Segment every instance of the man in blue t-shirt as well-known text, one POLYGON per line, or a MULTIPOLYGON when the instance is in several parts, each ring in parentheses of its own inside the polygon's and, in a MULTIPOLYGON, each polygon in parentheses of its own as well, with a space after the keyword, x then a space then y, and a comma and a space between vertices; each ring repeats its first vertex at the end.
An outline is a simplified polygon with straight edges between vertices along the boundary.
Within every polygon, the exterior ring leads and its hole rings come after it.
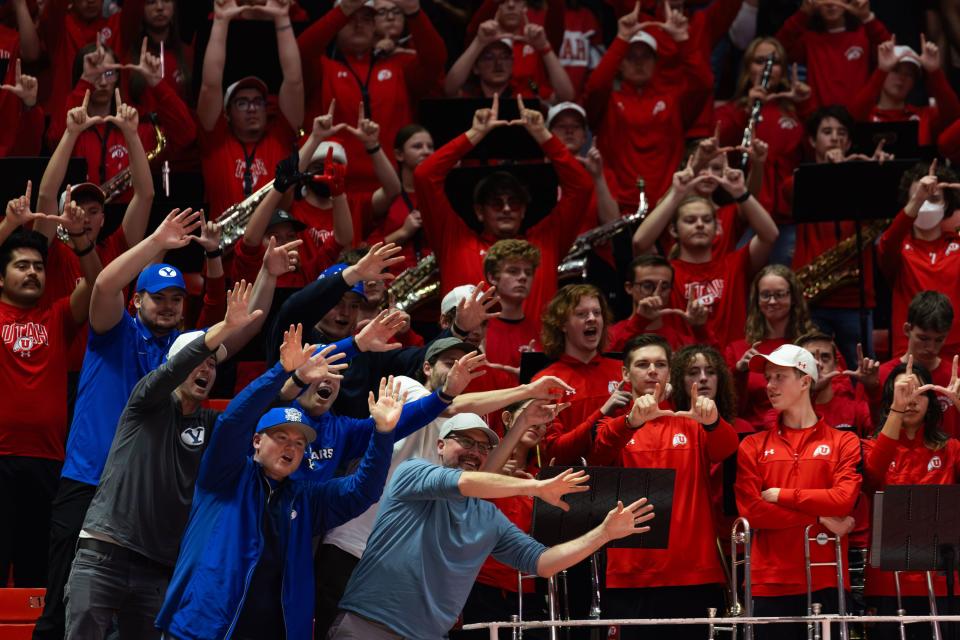
POLYGON ((441 426, 437 448, 441 465, 420 459, 407 460, 398 467, 382 499, 375 524, 362 559, 353 574, 340 604, 341 614, 330 633, 333 640, 439 639, 444 638, 455 622, 488 554, 524 572, 547 577, 584 559, 610 541, 650 530, 641 524, 653 518, 652 508, 643 498, 626 507, 619 502, 600 525, 577 539, 547 548, 516 527, 488 500, 526 494, 567 510, 569 506, 562 499, 565 494, 587 491, 588 475, 570 470, 548 480, 523 479, 479 471, 499 439, 478 415, 465 413, 452 417, 441 426))

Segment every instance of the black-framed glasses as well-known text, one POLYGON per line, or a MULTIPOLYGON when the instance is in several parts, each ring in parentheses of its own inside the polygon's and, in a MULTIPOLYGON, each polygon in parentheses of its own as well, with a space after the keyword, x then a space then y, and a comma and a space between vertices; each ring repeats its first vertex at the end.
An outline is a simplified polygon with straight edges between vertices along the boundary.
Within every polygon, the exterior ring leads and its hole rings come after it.
POLYGON ((759 297, 761 301, 768 302, 772 300, 782 301, 788 299, 791 295, 789 290, 780 290, 776 291, 759 291, 759 297))
POLYGON ((665 280, 658 281, 654 280, 643 280, 641 281, 632 283, 634 287, 638 287, 643 295, 652 295, 657 292, 668 293, 672 290, 672 282, 665 280))
POLYGON ((382 18, 387 17, 400 17, 402 13, 401 9, 395 7, 393 8, 383 8, 375 10, 375 15, 382 18))
POLYGON ((450 434, 445 438, 454 440, 463 448, 468 451, 475 450, 479 453, 485 455, 490 453, 494 447, 488 443, 484 443, 465 436, 454 434, 450 434))
POLYGON ((265 99, 257 97, 252 99, 248 98, 239 98, 234 101, 234 105, 241 111, 257 111, 266 108, 266 103, 265 99))

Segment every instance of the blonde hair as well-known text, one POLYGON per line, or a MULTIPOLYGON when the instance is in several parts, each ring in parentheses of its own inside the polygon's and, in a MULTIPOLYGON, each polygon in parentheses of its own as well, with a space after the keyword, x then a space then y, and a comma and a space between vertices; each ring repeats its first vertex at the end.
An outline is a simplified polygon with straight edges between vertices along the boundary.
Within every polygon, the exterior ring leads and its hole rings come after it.
POLYGON ((767 335, 767 323, 760 310, 759 303, 759 283, 762 278, 771 275, 781 277, 788 283, 791 299, 791 304, 785 339, 789 341, 794 341, 800 336, 815 332, 816 328, 811 321, 808 307, 801 288, 794 272, 786 266, 778 264, 773 264, 763 267, 755 276, 751 285, 745 333, 745 339, 748 344, 765 339, 767 335))
MULTIPOLYGON (((780 80, 776 85, 768 88, 770 93, 774 93, 789 90, 787 55, 784 47, 780 41, 773 37, 767 36, 755 38, 748 46, 742 58, 740 71, 733 99, 745 104, 749 91, 752 86, 749 69, 756 54, 756 49, 762 44, 769 44, 774 47, 776 59, 775 65, 778 61, 782 69, 780 80)), ((783 108, 793 110, 794 104, 790 101, 782 100, 777 103, 783 108)))

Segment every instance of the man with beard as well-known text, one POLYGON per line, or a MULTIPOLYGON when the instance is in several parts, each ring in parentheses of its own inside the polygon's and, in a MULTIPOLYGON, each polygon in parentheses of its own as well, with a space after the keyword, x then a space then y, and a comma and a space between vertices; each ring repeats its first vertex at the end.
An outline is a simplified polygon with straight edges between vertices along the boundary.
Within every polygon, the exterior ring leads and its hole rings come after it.
MULTIPOLYGON (((629 412, 600 420, 593 450, 589 458, 590 465, 676 469, 671 535, 667 549, 611 549, 607 551, 606 608, 611 618, 702 617, 710 607, 722 608, 724 575, 717 553, 712 517, 709 473, 711 465, 720 463, 737 450, 738 438, 732 426, 720 417, 715 402, 694 381, 690 390, 690 410, 676 412, 661 408, 670 375, 671 349, 666 340, 655 334, 635 336, 624 348, 623 380, 631 386, 633 403, 629 412)), ((621 637, 628 639, 644 638, 685 640, 702 638, 706 629, 688 625, 668 625, 647 629, 631 627, 621 629, 621 637)))
MULTIPOLYGON (((805 528, 813 524, 811 535, 830 534, 842 537, 842 556, 847 557, 848 536, 855 524, 851 515, 860 492, 862 478, 858 469, 861 459, 860 442, 855 433, 834 429, 815 414, 810 391, 819 379, 818 365, 812 354, 804 348, 788 344, 778 348, 768 355, 758 354, 749 361, 750 369, 765 374, 769 401, 778 415, 771 429, 745 437, 739 448, 735 490, 739 513, 749 521, 754 532, 752 567, 754 616, 797 616, 806 614, 805 595, 808 587, 805 576, 803 540, 805 528)), ((812 570, 813 601, 823 603, 825 613, 837 612, 837 574, 832 566, 815 566, 812 570)), ((776 630, 760 624, 755 632, 759 640, 771 638, 804 638, 805 625, 777 625, 776 630)), ((834 546, 816 544, 810 548, 812 563, 828 563, 834 560, 834 546)), ((844 575, 844 584, 849 586, 849 577, 844 575)))
POLYGON ((440 429, 436 449, 441 465, 418 458, 399 464, 385 493, 366 550, 349 583, 340 605, 341 613, 330 636, 335 640, 356 639, 443 638, 452 627, 488 554, 521 571, 548 577, 580 561, 610 541, 650 530, 642 524, 653 518, 653 507, 643 498, 628 506, 618 503, 599 526, 576 539, 548 548, 519 530, 488 500, 526 494, 568 511, 563 495, 588 491, 586 473, 568 470, 549 480, 524 479, 478 471, 499 439, 476 414, 464 413, 447 420, 440 429))
MULTIPOLYGON (((12 562, 14 581, 18 587, 40 587, 45 585, 47 569, 46 548, 50 524, 50 510, 62 461, 67 427, 67 351, 88 316, 91 285, 100 270, 100 262, 90 240, 78 238, 77 253, 84 278, 73 292, 50 302, 43 302, 46 280, 47 245, 42 235, 19 227, 44 217, 30 211, 30 187, 28 182, 26 194, 9 202, 0 230, 5 236, 0 249, 0 330, 3 347, 0 351, 0 405, 3 409, 0 419, 0 491, 7 501, 3 534, 0 538, 0 567, 6 576, 12 562)), ((83 211, 73 203, 68 203, 63 223, 71 233, 83 234, 83 211)))
MULTIPOLYGON (((115 614, 119 618, 121 638, 147 638, 159 636, 152 624, 178 553, 179 541, 189 513, 197 470, 208 441, 207 434, 219 417, 217 412, 202 407, 216 378, 216 366, 228 355, 223 340, 251 323, 262 311, 248 312, 247 307, 253 285, 239 282, 228 297, 225 319, 208 330, 180 334, 169 348, 167 362, 147 374, 133 389, 120 420, 107 459, 105 469, 80 531, 76 555, 65 592, 67 603, 66 638, 105 638, 115 614)), ((223 416, 224 420, 236 420, 236 412, 247 408, 241 397, 223 416)))

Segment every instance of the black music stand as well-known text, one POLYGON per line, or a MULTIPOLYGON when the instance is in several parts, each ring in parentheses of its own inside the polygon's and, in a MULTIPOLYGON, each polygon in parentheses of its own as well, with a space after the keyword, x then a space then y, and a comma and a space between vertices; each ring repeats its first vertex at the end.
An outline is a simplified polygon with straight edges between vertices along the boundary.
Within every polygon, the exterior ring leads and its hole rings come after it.
MULTIPOLYGON (((32 190, 31 207, 35 208, 39 192, 40 181, 49 162, 50 157, 10 157, 0 159, 0 175, 5 176, 0 183, 0 202, 6 203, 13 198, 23 196, 27 180, 32 180, 32 190)), ((79 158, 71 158, 68 162, 64 183, 60 186, 57 195, 62 191, 66 184, 79 184, 87 181, 87 163, 85 159, 79 158)), ((43 213, 58 214, 58 210, 43 213)))
MULTIPOLYGON (((947 605, 946 615, 952 615, 956 609, 955 605, 954 580, 960 541, 960 485, 892 485, 875 494, 874 505, 871 562, 872 567, 893 571, 946 571, 947 605)), ((957 624, 951 623, 949 637, 954 638, 957 624)))
MULTIPOLYGON (((565 495, 564 499, 570 506, 570 510, 566 511, 535 499, 531 535, 545 545, 551 546, 571 540, 586 533, 600 524, 619 499, 626 506, 645 496, 654 507, 656 518, 651 523, 651 529, 648 533, 631 535, 608 544, 610 548, 666 549, 668 545, 676 469, 659 469, 604 467, 572 467, 576 470, 585 470, 590 476, 590 491, 565 495)), ((538 476, 542 479, 554 477, 571 467, 545 467, 538 476)))
POLYGON ((876 162, 854 161, 836 164, 802 164, 794 171, 794 194, 793 217, 799 223, 854 221, 856 230, 857 256, 859 275, 860 342, 866 343, 867 323, 866 294, 864 283, 864 266, 862 244, 862 222, 891 218, 900 210, 899 184, 902 174, 916 164, 916 159, 888 161, 881 164, 876 162))
POLYGON ((921 158, 919 143, 919 121, 900 121, 898 122, 862 122, 856 123, 851 133, 853 142, 852 151, 856 153, 862 153, 868 156, 872 155, 880 141, 884 140, 883 151, 894 154, 896 158, 921 158))

